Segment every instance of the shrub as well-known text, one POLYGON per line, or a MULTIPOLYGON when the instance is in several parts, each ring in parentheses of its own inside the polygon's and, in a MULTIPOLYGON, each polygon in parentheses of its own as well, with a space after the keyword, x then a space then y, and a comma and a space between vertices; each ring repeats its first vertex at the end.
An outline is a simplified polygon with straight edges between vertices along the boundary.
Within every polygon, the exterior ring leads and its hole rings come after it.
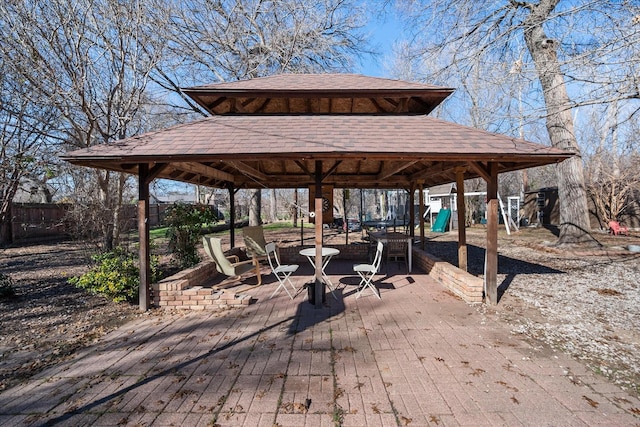
POLYGON ((13 287, 13 281, 9 275, 0 272, 0 299, 7 299, 11 298, 15 296, 15 291, 13 287))
MULTIPOLYGON (((125 302, 136 303, 139 293, 139 264, 137 256, 123 248, 119 247, 112 251, 94 255, 92 258, 96 264, 88 272, 81 276, 69 279, 70 283, 76 286, 104 296, 116 302, 125 302)), ((155 281, 158 276, 158 256, 151 256, 151 281, 155 281)))
POLYGON ((169 238, 169 249, 180 266, 184 268, 190 267, 198 263, 200 259, 197 248, 201 234, 202 226, 217 221, 218 216, 216 212, 211 206, 196 204, 177 203, 172 205, 167 209, 164 221, 168 227, 167 234, 169 238))

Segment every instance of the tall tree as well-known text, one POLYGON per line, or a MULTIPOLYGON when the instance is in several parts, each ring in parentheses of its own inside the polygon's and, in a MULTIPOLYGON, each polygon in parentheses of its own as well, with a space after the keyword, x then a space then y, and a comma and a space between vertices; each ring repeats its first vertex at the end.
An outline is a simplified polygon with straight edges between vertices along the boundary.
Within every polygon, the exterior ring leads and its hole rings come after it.
MULTIPOLYGON (((191 0, 175 2, 177 6, 171 18, 171 33, 168 38, 168 48, 174 55, 158 66, 154 77, 161 86, 182 96, 188 108, 203 115, 202 110, 180 91, 180 87, 215 82, 231 81, 262 77, 285 72, 295 73, 350 69, 356 57, 366 51, 366 45, 360 30, 365 25, 365 14, 361 12, 361 2, 349 0, 323 0, 311 2, 304 0, 285 0, 275 1, 253 0, 191 0)), ((260 220, 261 213, 260 194, 253 194, 251 200, 254 205, 250 210, 250 225, 256 225, 260 220)), ((255 193, 261 190, 251 190, 255 193)))
MULTIPOLYGON (((608 102, 615 100, 633 100, 639 98, 637 74, 640 32, 638 28, 639 10, 637 2, 598 0, 591 1, 545 0, 534 1, 502 0, 480 6, 472 0, 433 0, 428 2, 400 1, 413 22, 420 19, 420 25, 414 26, 425 35, 411 55, 421 61, 441 64, 440 70, 447 71, 453 67, 470 72, 481 63, 514 63, 526 69, 532 63, 539 89, 528 94, 530 105, 536 106, 535 96, 542 93, 541 102, 549 140, 553 146, 576 153, 574 157, 558 165, 558 184, 561 201, 561 228, 558 244, 590 241, 586 190, 580 145, 575 134, 572 110, 580 105, 608 102), (610 73, 602 73, 608 66, 610 73)), ((488 81, 504 80, 510 67, 497 67, 485 76, 488 81)))
MULTIPOLYGON (((11 66, 11 75, 26 86, 43 106, 53 105, 65 122, 60 130, 69 146, 79 148, 111 143, 145 129, 145 123, 141 113, 148 103, 147 86, 150 80, 148 75, 157 62, 165 42, 153 32, 162 27, 162 21, 151 21, 151 10, 155 10, 153 1, 114 2, 107 0, 48 0, 20 1, 2 2, 0 6, 0 53, 11 66)), ((127 175, 95 170, 95 179, 98 184, 97 196, 87 214, 102 213, 101 228, 104 248, 109 249, 117 242, 120 222, 119 217, 127 180, 127 175)), ((84 199, 91 198, 92 194, 83 194, 84 199)))
POLYGON ((0 58, 0 245, 11 242, 11 208, 16 194, 25 178, 41 182, 47 181, 51 168, 48 164, 50 158, 46 155, 51 153, 46 143, 57 138, 54 134, 58 116, 52 106, 40 105, 32 97, 31 89, 20 80, 13 77, 9 71, 5 58, 0 58))

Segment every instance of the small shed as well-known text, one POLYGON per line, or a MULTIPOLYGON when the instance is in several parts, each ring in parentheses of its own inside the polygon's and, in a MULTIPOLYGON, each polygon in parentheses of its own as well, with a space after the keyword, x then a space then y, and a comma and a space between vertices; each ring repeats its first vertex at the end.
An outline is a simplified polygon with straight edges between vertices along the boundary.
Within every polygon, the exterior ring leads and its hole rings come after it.
POLYGON ((523 218, 531 225, 560 225, 560 213, 558 191, 558 187, 545 187, 537 190, 525 192, 523 210, 523 218))

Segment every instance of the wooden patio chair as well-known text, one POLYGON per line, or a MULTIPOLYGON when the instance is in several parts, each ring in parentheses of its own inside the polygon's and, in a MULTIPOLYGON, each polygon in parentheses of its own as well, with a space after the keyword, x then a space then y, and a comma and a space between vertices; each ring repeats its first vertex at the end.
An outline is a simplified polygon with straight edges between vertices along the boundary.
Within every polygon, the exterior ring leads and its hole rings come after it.
POLYGON ((243 274, 254 270, 257 277, 257 286, 262 284, 262 279, 260 271, 260 264, 256 258, 246 261, 239 261, 239 259, 236 255, 226 256, 222 250, 221 239, 206 234, 203 238, 203 243, 205 251, 209 257, 213 260, 216 265, 216 269, 220 273, 230 277, 238 278, 243 274))
POLYGON ((609 224, 609 232, 614 235, 618 235, 622 234, 628 236, 629 234, 628 228, 625 226, 620 225, 620 223, 616 221, 610 221, 609 224))
POLYGON ((245 246, 249 256, 254 257, 261 261, 267 259, 266 242, 263 227, 261 226, 246 226, 242 228, 245 246))
POLYGON ((398 262, 401 260, 404 262, 407 273, 409 269, 408 266, 408 244, 406 240, 394 240, 390 239, 387 243, 385 250, 386 250, 386 270, 388 275, 389 269, 389 265, 391 261, 398 262))

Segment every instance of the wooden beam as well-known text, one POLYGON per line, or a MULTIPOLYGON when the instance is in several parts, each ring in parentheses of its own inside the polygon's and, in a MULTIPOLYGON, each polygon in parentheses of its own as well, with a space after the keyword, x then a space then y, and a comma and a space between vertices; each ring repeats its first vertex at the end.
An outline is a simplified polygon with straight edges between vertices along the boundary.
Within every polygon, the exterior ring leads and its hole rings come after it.
POLYGON ((337 160, 328 171, 323 174, 321 178, 322 180, 323 181, 332 174, 333 174, 338 167, 342 162, 342 160, 337 160))
POLYGON ((467 271, 467 263, 468 259, 466 239, 466 217, 465 213, 466 207, 464 196, 465 191, 464 186, 464 174, 466 170, 463 168, 456 168, 456 175, 457 205, 458 229, 458 267, 464 271, 467 271))
POLYGON ((263 181, 267 181, 268 179, 267 175, 260 171, 250 166, 243 162, 239 161, 226 161, 226 163, 235 168, 242 173, 258 179, 263 181))
POLYGON ((487 221, 486 263, 485 271, 486 301, 492 305, 496 305, 498 301, 497 290, 497 242, 498 220, 498 201, 497 197, 498 187, 498 182, 497 163, 491 162, 488 166, 490 179, 487 183, 487 212, 488 216, 487 221))
POLYGON ((146 178, 148 184, 159 176, 160 172, 161 173, 170 165, 167 163, 158 163, 149 169, 148 174, 146 178))
POLYGON ((479 174, 481 178, 485 180, 487 183, 491 181, 491 177, 490 166, 493 162, 486 166, 484 165, 480 162, 468 162, 468 164, 472 170, 479 174))
POLYGON ((418 160, 412 160, 414 161, 389 162, 384 164, 380 173, 375 178, 379 180, 383 180, 395 174, 400 172, 410 166, 418 162, 418 160))
POLYGON ((150 241, 149 232, 150 228, 149 221, 149 164, 143 163, 138 166, 139 181, 138 190, 139 194, 138 209, 139 252, 139 261, 140 265, 139 272, 139 306, 141 311, 147 311, 150 307, 150 294, 149 290, 151 283, 150 252, 150 241))
POLYGON ((177 169, 182 171, 204 176, 215 179, 228 182, 234 182, 235 180, 234 175, 228 173, 204 164, 196 162, 180 162, 176 163, 172 163, 171 166, 177 169))
POLYGON ((447 173, 451 173, 455 167, 462 165, 461 161, 453 164, 449 163, 446 164, 438 161, 430 165, 425 165, 427 168, 414 174, 410 178, 411 180, 416 181, 424 181, 432 177, 438 176, 447 173))
POLYGON ((295 160, 295 164, 307 175, 311 177, 315 176, 314 175, 303 162, 299 160, 295 160))

